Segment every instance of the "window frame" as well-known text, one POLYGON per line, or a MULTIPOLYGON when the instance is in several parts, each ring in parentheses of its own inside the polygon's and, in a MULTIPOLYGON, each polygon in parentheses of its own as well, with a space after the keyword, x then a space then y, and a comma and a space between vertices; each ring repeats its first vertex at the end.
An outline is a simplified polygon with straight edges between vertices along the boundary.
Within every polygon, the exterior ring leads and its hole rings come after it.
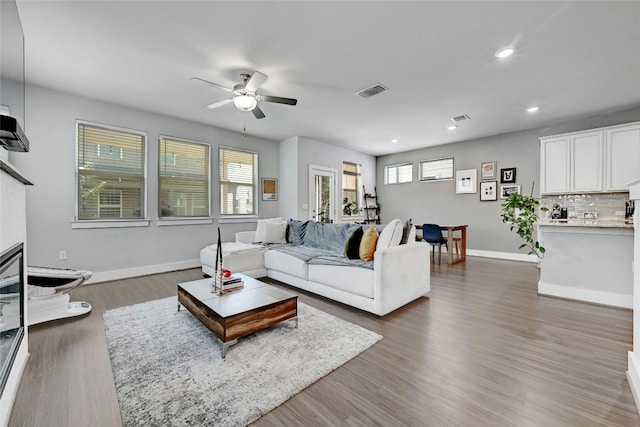
MULTIPOLYGON (((158 138, 158 180, 157 197, 158 219, 156 222, 157 225, 187 225, 212 223, 212 163, 211 144, 204 142, 166 135, 161 134, 158 138), (207 165, 208 177, 207 184, 208 210, 207 214, 203 216, 162 216, 161 206, 160 205, 161 179, 160 162, 164 155, 161 151, 162 140, 169 140, 181 143, 200 145, 206 147, 208 152, 207 159, 207 165)), ((176 166, 177 155, 173 154, 173 166, 176 166)))
POLYGON ((396 185, 409 183, 413 183, 413 162, 405 162, 401 163, 389 165, 384 166, 384 185, 396 185), (399 175, 399 169, 404 166, 410 166, 411 170, 410 181, 398 181, 399 175), (396 170, 396 182, 389 183, 389 172, 392 168, 396 170))
POLYGON ((150 222, 148 218, 148 170, 149 158, 148 135, 146 131, 80 119, 76 119, 75 124, 75 154, 74 187, 74 218, 71 223, 72 229, 109 228, 143 227, 148 226, 150 222), (142 153, 144 157, 142 168, 142 176, 144 183, 142 187, 143 194, 142 203, 143 214, 140 219, 125 218, 123 219, 79 219, 79 175, 80 157, 79 146, 80 126, 82 125, 91 126, 108 130, 136 135, 143 137, 143 142, 142 153))
POLYGON ((418 181, 422 183, 425 182, 433 182, 450 181, 454 180, 455 174, 455 163, 454 156, 446 156, 442 157, 430 159, 422 160, 418 161, 418 181), (423 174, 423 164, 427 163, 443 161, 451 159, 451 177, 446 178, 428 179, 424 179, 423 174))
POLYGON ((259 203, 258 194, 260 189, 258 163, 259 165, 259 152, 247 149, 222 145, 218 145, 218 194, 218 216, 222 222, 235 219, 258 218, 259 212, 259 203), (223 207, 222 198, 223 193, 222 190, 223 181, 221 176, 222 172, 222 168, 220 168, 222 150, 226 150, 251 154, 254 156, 253 185, 253 213, 243 214, 231 213, 233 214, 223 214, 222 211, 223 207))
MULTIPOLYGON (((341 177, 342 181, 342 201, 341 217, 347 219, 359 219, 363 218, 362 211, 362 165, 358 163, 346 161, 342 161, 342 173, 341 177), (345 175, 356 176, 355 192, 356 192, 355 198, 355 202, 358 207, 358 212, 354 214, 348 215, 344 214, 344 193, 345 189, 344 185, 345 179, 344 180, 345 175), (356 173, 349 172, 345 172, 345 164, 356 166, 356 173)), ((352 189, 348 189, 348 191, 353 191, 352 189)))

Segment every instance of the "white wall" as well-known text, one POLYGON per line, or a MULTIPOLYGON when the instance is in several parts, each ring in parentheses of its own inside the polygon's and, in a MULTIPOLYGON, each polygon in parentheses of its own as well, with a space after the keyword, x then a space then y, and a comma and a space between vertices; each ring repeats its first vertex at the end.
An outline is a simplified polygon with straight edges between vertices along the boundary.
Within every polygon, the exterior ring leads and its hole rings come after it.
POLYGON ((295 204, 289 200, 286 206, 281 206, 281 216, 288 218, 293 218, 305 220, 309 218, 309 209, 303 209, 302 204, 309 204, 309 164, 337 169, 338 177, 336 185, 339 192, 336 198, 339 204, 337 212, 341 212, 342 204, 342 165, 344 161, 361 165, 362 181, 368 192, 373 192, 375 184, 376 160, 373 156, 330 144, 324 143, 308 137, 298 136, 280 142, 281 158, 280 170, 281 176, 286 173, 288 189, 287 195, 294 195, 295 204), (290 163, 296 161, 297 158, 296 170, 288 167, 290 163), (297 182, 292 181, 297 172, 297 182), (285 158, 288 163, 281 163, 285 158))
POLYGON ((454 181, 418 183, 418 161, 448 156, 454 156, 454 170, 477 169, 479 174, 482 162, 497 161, 497 169, 516 167, 516 184, 521 184, 523 194, 530 194, 533 181, 535 181, 534 195, 539 195, 539 137, 567 132, 638 121, 640 117, 640 108, 629 110, 595 116, 590 119, 559 124, 552 126, 505 134, 378 157, 377 166, 378 192, 383 222, 397 217, 403 219, 411 218, 415 224, 429 223, 448 224, 468 224, 467 247, 470 251, 526 254, 526 249, 517 250, 522 241, 501 222, 501 201, 479 201, 479 194, 456 194, 454 181), (414 169, 413 183, 384 185, 384 166, 413 161, 414 169))
POLYGON ((279 215, 284 218, 298 218, 298 137, 296 136, 280 142, 279 153, 280 157, 279 162, 280 169, 279 174, 280 178, 279 187, 280 210, 279 215))
MULTIPOLYGON (((216 239, 215 225, 157 226, 155 221, 158 217, 157 197, 158 183, 157 173, 158 137, 162 134, 210 143, 212 155, 212 212, 215 217, 219 211, 218 146, 223 145, 259 152, 259 177, 278 177, 278 142, 239 134, 213 127, 71 95, 34 86, 27 86, 26 115, 29 125, 26 132, 31 142, 31 151, 27 153, 11 153, 10 159, 35 185, 27 190, 27 222, 30 265, 85 269, 101 274, 104 279, 122 276, 148 273, 165 268, 182 268, 199 265, 199 250, 216 239), (151 221, 151 226, 136 228, 84 229, 71 229, 71 223, 74 217, 75 119, 85 120, 146 131, 148 139, 147 190, 148 217, 151 221), (64 261, 57 260, 59 250, 66 250, 68 259, 64 261)), ((220 224, 223 240, 233 240, 236 231, 255 229, 255 222, 220 224)), ((279 201, 261 201, 259 196, 259 217, 277 216, 279 209, 279 201)))

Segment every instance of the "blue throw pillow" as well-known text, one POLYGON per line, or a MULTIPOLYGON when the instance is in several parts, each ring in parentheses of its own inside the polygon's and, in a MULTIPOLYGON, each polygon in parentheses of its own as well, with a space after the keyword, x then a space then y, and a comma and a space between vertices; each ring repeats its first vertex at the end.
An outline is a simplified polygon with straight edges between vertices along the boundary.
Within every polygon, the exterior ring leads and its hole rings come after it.
POLYGON ((309 221, 303 221, 291 219, 290 218, 287 229, 287 234, 286 238, 287 242, 295 245, 299 245, 303 244, 303 240, 309 221))

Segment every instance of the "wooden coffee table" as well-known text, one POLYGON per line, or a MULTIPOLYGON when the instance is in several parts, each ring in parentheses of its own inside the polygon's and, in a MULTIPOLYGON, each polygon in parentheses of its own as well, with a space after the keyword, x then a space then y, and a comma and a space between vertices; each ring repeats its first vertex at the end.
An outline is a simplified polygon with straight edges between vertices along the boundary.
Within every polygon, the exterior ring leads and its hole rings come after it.
POLYGON ((217 295, 211 292, 211 278, 187 282, 178 284, 178 312, 181 305, 186 308, 223 342, 222 357, 224 358, 229 347, 237 342, 238 338, 242 337, 267 328, 288 319, 295 319, 297 328, 298 324, 297 313, 297 295, 274 287, 242 274, 236 274, 242 277, 245 287, 221 295, 217 295))

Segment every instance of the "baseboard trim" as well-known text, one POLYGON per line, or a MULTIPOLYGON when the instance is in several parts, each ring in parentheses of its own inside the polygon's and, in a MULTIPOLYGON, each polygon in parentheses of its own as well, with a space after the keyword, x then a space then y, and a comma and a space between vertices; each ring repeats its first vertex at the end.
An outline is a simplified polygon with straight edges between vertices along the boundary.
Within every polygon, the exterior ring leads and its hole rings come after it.
POLYGON ((630 351, 628 353, 628 369, 626 373, 629 385, 636 405, 636 409, 640 415, 640 360, 635 356, 634 352, 630 351))
POLYGON ((137 267, 126 269, 98 272, 94 273, 90 280, 85 283, 92 284, 109 281, 125 279, 129 278, 161 273, 192 268, 196 268, 201 266, 200 259, 192 259, 194 260, 189 260, 170 263, 137 267))
POLYGON ((580 289, 572 287, 547 283, 540 281, 538 284, 538 294, 563 298, 579 301, 583 301, 592 303, 620 308, 633 309, 633 295, 627 295, 603 291, 580 289))
POLYGON ((471 249, 467 249, 467 256, 473 256, 509 260, 536 263, 538 262, 538 257, 534 255, 523 254, 506 252, 488 251, 471 249))

